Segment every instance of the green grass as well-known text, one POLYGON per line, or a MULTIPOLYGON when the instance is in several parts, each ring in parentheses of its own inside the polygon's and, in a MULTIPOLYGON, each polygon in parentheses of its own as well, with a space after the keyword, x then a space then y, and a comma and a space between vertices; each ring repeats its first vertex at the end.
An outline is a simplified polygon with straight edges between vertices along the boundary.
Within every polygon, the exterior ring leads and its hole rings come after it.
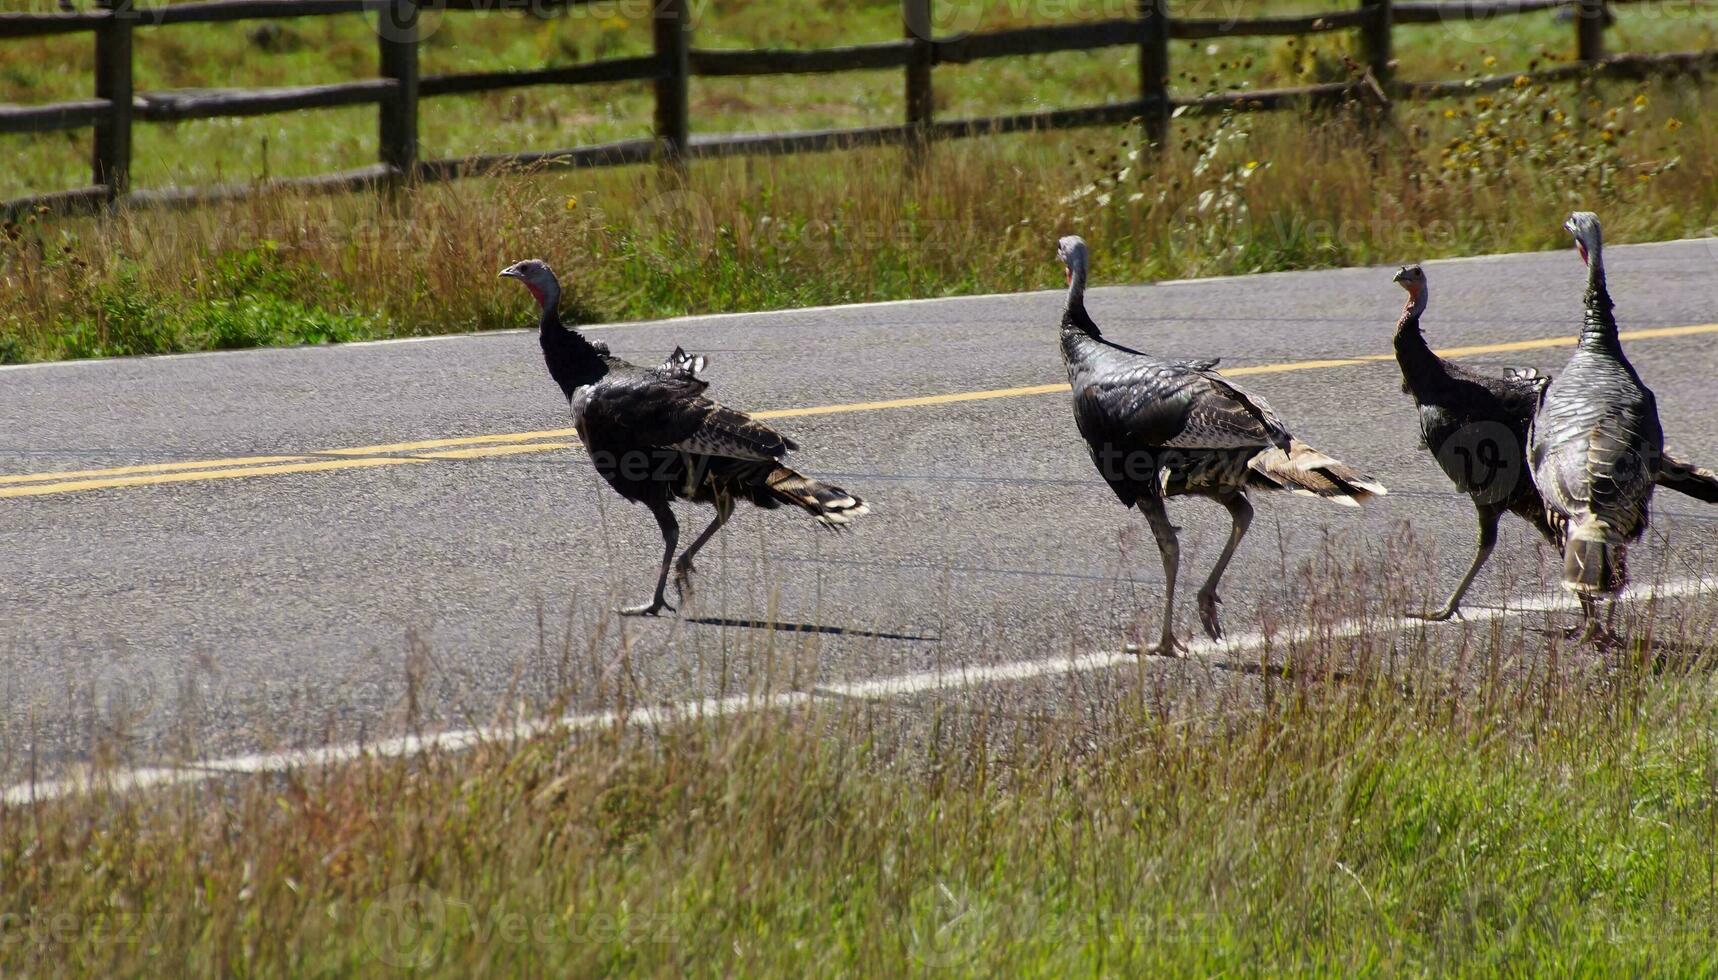
MULTIPOLYGON (((365 17, 356 16, 141 29, 136 40, 136 83, 139 91, 332 83, 376 75, 375 37, 365 17)), ((142 187, 325 173, 376 162, 375 110, 365 108, 137 127, 133 179, 142 187)), ((425 100, 421 128, 425 157, 560 147, 650 134, 651 99, 647 83, 572 88, 541 88, 425 100)), ((636 2, 600 0, 543 20, 520 13, 446 14, 431 20, 421 63, 425 73, 552 67, 649 52, 649 25, 636 2)), ((898 71, 751 79, 698 79, 693 86, 694 129, 703 133, 898 123, 904 108, 898 71)), ((1126 99, 1138 91, 1135 52, 1125 47, 1096 52, 1004 59, 936 71, 937 109, 946 116, 966 116, 1126 99)), ((901 35, 899 4, 888 0, 795 4, 774 0, 712 0, 694 5, 695 43, 710 48, 827 46, 893 39, 901 35)), ((1403 78, 1460 78, 1486 69, 1503 71, 1572 54, 1573 26, 1548 15, 1400 29, 1397 44, 1403 78)), ((1176 44, 1174 88, 1188 94, 1242 84, 1264 87, 1340 77, 1342 56, 1352 52, 1352 31, 1305 39, 1252 38, 1176 44)), ((82 35, 0 44, 0 102, 36 103, 90 97, 93 45, 82 35)), ((1718 47, 1718 21, 1706 0, 1621 6, 1608 41, 1618 51, 1684 50, 1718 47)), ((17 165, 0 173, 0 199, 88 183, 89 134, 74 132, 2 139, 17 165)), ((953 5, 954 26, 988 29, 1125 16, 1130 5, 1122 0, 1075 0, 1053 3, 993 0, 953 5)), ((1185 6, 1187 16, 1246 16, 1343 8, 1304 0, 1185 6)))
MULTIPOLYGON (((1133 127, 993 138, 940 145, 915 179, 895 149, 696 164, 685 187, 667 185, 650 167, 549 174, 515 172, 412 191, 393 203, 358 194, 323 199, 282 193, 189 211, 124 213, 104 220, 25 215, 0 237, 0 362, 442 333, 529 324, 528 300, 495 282, 493 272, 518 257, 543 256, 568 275, 570 316, 589 321, 1038 288, 1057 284, 1052 242, 1072 230, 1092 240, 1101 281, 1231 274, 1563 246, 1562 216, 1576 207, 1599 210, 1613 242, 1699 235, 1718 226, 1718 140, 1713 95, 1685 79, 1657 85, 1528 86, 1495 95, 1398 108, 1393 126, 1373 131, 1347 113, 1180 120, 1163 155, 1139 157, 1133 127)), ((371 109, 139 128, 138 182, 145 186, 322 172, 372 161, 375 123, 371 109)), ((140 88, 327 82, 369 70, 374 43, 361 17, 288 23, 287 34, 248 40, 246 24, 149 31, 139 43, 140 88)), ((429 102, 424 127, 427 155, 559 146, 645 133, 649 97, 639 86, 611 91, 542 89, 429 102)), ((432 36, 424 61, 428 72, 568 63, 643 51, 644 28, 600 4, 562 18, 448 15, 432 36)), ((700 80, 695 91, 699 128, 755 130, 884 122, 897 117, 900 78, 889 72, 784 79, 700 80)), ((1134 79, 1131 51, 1119 49, 939 69, 939 110, 945 117, 1127 97, 1134 79)), ((1404 77, 1478 76, 1566 57, 1573 29, 1547 16, 1403 33, 1399 49, 1404 77)), ((698 35, 707 46, 818 45, 893 37, 899 32, 893 4, 858 2, 805 9, 761 1, 700 7, 698 35)), ((1178 45, 1176 89, 1187 93, 1342 78, 1346 40, 1334 36, 1178 45)), ((80 95, 88 44, 61 38, 0 45, 0 98, 35 102, 80 95)), ((0 196, 80 183, 88 152, 79 135, 5 139, 17 165, 0 172, 0 196)), ((1718 47, 1714 24, 1688 7, 1622 7, 1611 40, 1630 49, 1718 47)), ((985 4, 980 28, 1114 14, 1095 0, 1067 12, 1030 2, 985 4)), ((1313 9, 1274 1, 1260 11, 1313 9)))
POLYGON ((1277 654, 1293 668, 1266 673, 1260 705, 1212 712, 1124 670, 1114 684, 1059 683, 1034 707, 839 705, 643 731, 614 731, 207 787, 45 803, 0 815, 0 972, 52 970, 120 977, 161 973, 428 975, 885 975, 1398 974, 1699 975, 1718 969, 1718 703, 1709 651, 1666 664, 1575 650, 1508 628, 1477 631, 1461 649, 1380 642, 1290 645, 1277 654))

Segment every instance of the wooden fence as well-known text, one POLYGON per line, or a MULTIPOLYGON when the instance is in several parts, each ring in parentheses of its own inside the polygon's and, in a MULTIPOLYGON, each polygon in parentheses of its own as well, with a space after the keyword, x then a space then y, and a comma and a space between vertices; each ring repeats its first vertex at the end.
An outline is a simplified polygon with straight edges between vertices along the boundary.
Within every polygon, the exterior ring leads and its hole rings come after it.
MULTIPOLYGON (((517 9, 517 0, 209 0, 139 8, 129 0, 97 0, 97 10, 65 13, 0 13, 0 41, 86 31, 96 44, 93 99, 34 106, 0 106, 0 134, 94 127, 91 185, 0 204, 0 214, 29 210, 90 211, 110 206, 191 204, 252 193, 260 184, 133 192, 128 186, 134 121, 180 121, 367 104, 379 106, 379 163, 370 167, 318 177, 270 181, 267 185, 337 190, 456 178, 510 164, 552 167, 592 167, 658 161, 677 168, 691 159, 816 151, 863 145, 899 144, 916 153, 934 139, 1140 121, 1150 143, 1161 142, 1176 115, 1277 109, 1362 100, 1386 112, 1393 100, 1445 97, 1510 86, 1522 72, 1451 81, 1402 81, 1393 77, 1393 32, 1397 26, 1486 19, 1566 8, 1572 10, 1578 60, 1527 73, 1535 81, 1611 75, 1633 78, 1718 68, 1718 51, 1607 56, 1603 45, 1607 0, 1358 0, 1355 8, 1320 14, 1232 20, 1172 17, 1166 0, 1132 0, 1134 17, 934 38, 931 0, 902 0, 905 37, 896 41, 814 50, 713 50, 694 48, 687 0, 652 0, 654 54, 549 69, 438 75, 419 74, 420 12, 517 9), (184 24, 359 14, 377 16, 379 78, 339 84, 225 91, 133 91, 133 33, 184 24), (418 106, 420 99, 530 86, 569 86, 649 80, 655 95, 654 137, 561 149, 428 160, 418 158, 418 106), (893 69, 905 72, 904 121, 900 124, 833 130, 738 135, 691 134, 689 79, 893 69), (1137 46, 1141 68, 1138 98, 1099 105, 968 119, 938 120, 933 113, 933 67, 1004 57, 1137 46), (1352 82, 1181 97, 1170 92, 1170 41, 1234 37, 1311 35, 1357 30, 1366 71, 1352 82)), ((547 0, 561 6, 586 0, 547 0)))

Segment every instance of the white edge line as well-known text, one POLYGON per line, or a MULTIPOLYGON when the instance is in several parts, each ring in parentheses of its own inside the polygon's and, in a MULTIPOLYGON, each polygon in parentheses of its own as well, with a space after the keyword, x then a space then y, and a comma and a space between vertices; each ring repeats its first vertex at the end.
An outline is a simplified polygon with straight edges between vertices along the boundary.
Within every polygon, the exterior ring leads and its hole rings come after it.
MULTIPOLYGON (((476 339, 532 333, 536 328, 528 327, 351 342, 338 344, 318 344, 104 358, 59 360, 0 366, 0 372, 247 355, 284 351, 292 352, 315 351, 337 352, 349 349, 476 339)), ((625 321, 578 325, 580 331, 640 328, 722 322, 751 318, 874 309, 965 301, 1001 300, 1043 294, 1060 294, 1059 288, 1025 291, 959 295, 722 313, 694 314, 654 320, 625 321)), ((1191 286, 1349 271, 1387 270, 1394 262, 1379 265, 1296 270, 1156 281, 1136 284, 1118 283, 1093 288, 1097 290, 1117 290, 1172 286, 1191 286)), ((1565 249, 1538 250, 1425 260, 1424 265, 1463 263, 1548 255, 1565 249)), ((1647 249, 1702 243, 1718 249, 1718 238, 1688 238, 1663 241, 1608 245, 1614 251, 1647 249)))
MULTIPOLYGON (((1015 681, 1106 670, 1138 661, 1136 655, 1118 652, 1084 654, 822 684, 809 691, 794 691, 762 696, 748 694, 636 708, 626 712, 604 711, 420 735, 402 736, 369 743, 351 743, 308 749, 210 759, 177 765, 83 774, 49 782, 17 784, 0 793, 0 806, 24 806, 101 790, 116 793, 203 782, 224 776, 274 774, 365 760, 405 758, 431 751, 460 752, 483 744, 503 744, 557 732, 585 731, 617 726, 649 726, 806 706, 818 698, 880 700, 1015 681)), ((1189 644, 1185 660, 1256 652, 1266 647, 1322 639, 1350 638, 1368 633, 1449 626, 1398 617, 1345 620, 1323 627, 1290 631, 1270 637, 1255 631, 1218 642, 1199 640, 1189 644)), ((1470 625, 1571 608, 1575 605, 1566 592, 1535 597, 1514 605, 1478 608, 1468 613, 1465 622, 1470 625)), ((1628 591, 1626 599, 1665 599, 1697 594, 1708 588, 1704 579, 1686 578, 1628 591)))

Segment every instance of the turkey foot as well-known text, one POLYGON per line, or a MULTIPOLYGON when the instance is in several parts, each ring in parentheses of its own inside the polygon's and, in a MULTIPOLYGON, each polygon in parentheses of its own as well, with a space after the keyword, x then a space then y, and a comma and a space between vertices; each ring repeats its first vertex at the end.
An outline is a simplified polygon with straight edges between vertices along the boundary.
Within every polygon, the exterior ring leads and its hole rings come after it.
POLYGON ((652 602, 633 606, 620 607, 617 611, 619 615, 628 617, 649 616, 654 617, 659 615, 661 611, 665 609, 671 612, 675 612, 676 608, 668 603, 659 595, 652 602))
POLYGON ((1137 656, 1154 656, 1174 658, 1181 658, 1187 651, 1186 645, 1176 639, 1172 633, 1166 630, 1158 643, 1148 647, 1143 647, 1139 642, 1129 641, 1124 646, 1124 652, 1137 656))
POLYGON ((677 592, 683 600, 693 591, 692 576, 696 569, 692 561, 688 557, 683 557, 675 563, 674 574, 674 584, 677 592))
POLYGON ((1197 597, 1201 623, 1210 639, 1214 641, 1219 641, 1224 637, 1224 632, 1218 618, 1218 607, 1222 601, 1219 595, 1213 590, 1202 590, 1197 597))
POLYGON ((1447 605, 1437 610, 1424 612, 1404 612, 1404 618, 1429 622, 1445 622, 1453 619, 1466 621, 1461 615, 1458 607, 1453 605, 1447 605))

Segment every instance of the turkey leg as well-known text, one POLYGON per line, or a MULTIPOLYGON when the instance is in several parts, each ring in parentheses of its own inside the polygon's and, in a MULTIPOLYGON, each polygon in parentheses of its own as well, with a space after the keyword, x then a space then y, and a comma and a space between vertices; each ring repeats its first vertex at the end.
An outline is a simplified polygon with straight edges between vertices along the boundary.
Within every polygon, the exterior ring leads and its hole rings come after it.
POLYGON ((1219 499, 1228 510, 1232 520, 1232 528, 1228 541, 1198 595, 1201 622, 1208 636, 1214 641, 1222 639, 1224 634, 1217 615, 1217 606, 1222 602, 1216 588, 1249 528, 1254 515, 1253 509, 1244 494, 1238 493, 1219 499))
POLYGON ((1459 605, 1478 573, 1487 561, 1497 542, 1501 510, 1494 505, 1475 502, 1475 506, 1479 523, 1479 534, 1476 554, 1469 569, 1454 591, 1438 611, 1426 613, 1408 613, 1406 617, 1430 621, 1445 621, 1459 614, 1459 605))
POLYGON ((1140 499, 1137 505, 1144 514, 1152 530, 1161 555, 1165 580, 1165 599, 1162 628, 1159 644, 1142 650, 1131 643, 1132 651, 1174 657, 1186 648, 1175 639, 1173 628, 1173 609, 1179 558, 1177 530, 1170 522, 1161 496, 1154 495, 1140 499))
POLYGON ((652 602, 646 604, 621 608, 618 612, 624 616, 656 616, 664 609, 675 611, 665 600, 666 583, 678 541, 678 523, 669 504, 664 500, 653 500, 648 505, 656 518, 665 542, 659 577, 652 602))
POLYGON ((691 590, 691 576, 695 569, 693 562, 694 557, 727 521, 733 512, 733 499, 730 495, 724 494, 717 499, 715 516, 708 526, 698 536, 675 563, 675 583, 677 591, 683 599, 691 590))

